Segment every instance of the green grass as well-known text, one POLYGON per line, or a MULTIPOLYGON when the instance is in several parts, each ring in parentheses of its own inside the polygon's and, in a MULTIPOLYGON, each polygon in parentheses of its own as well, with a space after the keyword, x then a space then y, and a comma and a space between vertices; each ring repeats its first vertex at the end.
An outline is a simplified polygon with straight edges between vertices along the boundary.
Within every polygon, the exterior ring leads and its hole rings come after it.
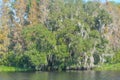
MULTIPOLYGON (((110 70, 119 70, 120 72, 120 63, 115 63, 117 64, 105 64, 95 68, 94 70, 99 71, 104 71, 107 70, 105 71, 110 70)), ((20 68, 16 67, 4 66, 1 65, 0 68, 0 72, 9 72, 22 71, 31 71, 31 69, 20 68)))
POLYGON ((95 70, 103 71, 104 70, 120 70, 120 63, 115 63, 117 64, 106 64, 102 65, 99 67, 95 68, 95 70))
POLYGON ((0 66, 0 72, 9 72, 22 71, 30 71, 30 69, 26 69, 15 67, 4 66, 0 66))

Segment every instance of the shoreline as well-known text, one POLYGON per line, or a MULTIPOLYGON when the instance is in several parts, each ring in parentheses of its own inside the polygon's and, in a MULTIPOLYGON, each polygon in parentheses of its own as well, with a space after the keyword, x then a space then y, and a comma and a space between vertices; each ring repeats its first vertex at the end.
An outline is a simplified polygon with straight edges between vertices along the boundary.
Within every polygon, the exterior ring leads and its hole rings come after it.
MULTIPOLYGON (((11 67, 11 66, 4 66, 4 65, 2 65, 0 66, 0 72, 27 72, 27 71, 42 71, 42 70, 33 70, 33 69, 27 69, 27 68, 11 67)), ((89 70, 94 70, 94 71, 114 71, 114 70, 120 70, 120 63, 117 63, 117 64, 105 64, 100 66, 100 67, 96 67, 97 68, 89 69, 89 70)), ((61 70, 61 71, 88 71, 88 69, 84 69, 84 70, 83 69, 81 70, 81 69, 69 69, 69 70, 61 70)), ((55 70, 55 71, 58 71, 59 72, 59 70, 55 70)), ((49 71, 49 70, 45 70, 45 71, 49 71)), ((44 70, 43 70, 44 71, 44 70)), ((54 71, 54 70, 53 70, 54 71)))
POLYGON ((0 68, 0 72, 23 72, 21 71, 25 72, 28 71, 32 71, 32 69, 22 68, 17 67, 7 66, 1 65, 0 68))
POLYGON ((120 72, 120 63, 116 63, 114 64, 106 64, 99 66, 101 67, 96 67, 95 70, 98 71, 114 71, 119 70, 120 72))

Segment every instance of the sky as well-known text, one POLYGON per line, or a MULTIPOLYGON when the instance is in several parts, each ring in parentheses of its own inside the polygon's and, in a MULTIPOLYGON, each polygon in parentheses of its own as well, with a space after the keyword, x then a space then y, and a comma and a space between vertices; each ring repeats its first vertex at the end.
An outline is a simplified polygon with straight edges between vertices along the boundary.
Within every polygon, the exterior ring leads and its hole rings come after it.
POLYGON ((0 5, 2 2, 2 0, 0 0, 0 5))
MULTIPOLYGON (((120 0, 107 0, 110 1, 114 1, 118 3, 120 3, 120 0)), ((104 1, 106 0, 102 0, 100 1, 104 1)))
MULTIPOLYGON (((116 3, 120 3, 120 0, 108 0, 109 1, 115 1, 116 3)), ((0 6, 1 8, 2 1, 3 0, 0 0, 0 6)), ((107 0, 105 0, 99 0, 103 2, 107 0)), ((93 1, 91 0, 84 0, 87 1, 93 1)), ((13 1, 15 0, 11 0, 9 1, 13 1)))
POLYGON ((120 4, 120 0, 109 0, 112 1, 119 2, 120 4))
MULTIPOLYGON (((110 1, 114 1, 118 3, 119 2, 120 4, 120 0, 107 0, 110 1)), ((3 0, 0 0, 0 5, 2 2, 1 1, 3 0)), ((99 0, 102 1, 106 1, 104 0, 99 0)), ((85 0, 88 1, 90 0, 85 0)))
MULTIPOLYGON (((107 0, 108 1, 115 1, 116 3, 120 3, 120 0, 107 0)), ((105 2, 106 0, 101 0, 99 1, 105 2)), ((83 0, 86 1, 94 1, 92 0, 83 0)))

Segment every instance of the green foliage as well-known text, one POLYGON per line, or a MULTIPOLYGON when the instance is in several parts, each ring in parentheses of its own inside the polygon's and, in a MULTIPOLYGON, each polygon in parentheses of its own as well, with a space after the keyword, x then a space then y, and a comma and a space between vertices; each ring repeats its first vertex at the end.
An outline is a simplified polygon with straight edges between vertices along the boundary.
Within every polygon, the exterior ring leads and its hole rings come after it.
MULTIPOLYGON (((28 26, 22 27, 22 20, 21 21, 21 26, 17 26, 21 28, 10 28, 11 33, 10 33, 9 37, 11 41, 10 42, 7 53, 3 57, 1 56, 0 62, 2 65, 19 67, 24 68, 26 68, 36 70, 63 70, 71 67, 72 68, 81 68, 85 66, 87 66, 84 68, 89 68, 90 64, 92 61, 90 61, 91 56, 95 57, 92 63, 96 65, 101 61, 100 58, 101 55, 107 53, 106 48, 107 44, 108 46, 108 41, 103 36, 102 31, 102 27, 107 25, 112 22, 112 20, 108 12, 103 8, 99 8, 100 3, 96 2, 84 2, 81 0, 46 0, 42 1, 49 1, 49 4, 46 3, 42 5, 42 8, 40 7, 41 5, 40 0, 35 0, 38 2, 32 2, 32 0, 28 0, 28 2, 26 5, 23 0, 24 5, 28 8, 25 11, 25 16, 23 16, 28 18, 25 20, 29 22, 29 24, 25 24, 28 26), (48 15, 44 17, 46 21, 43 20, 43 23, 39 23, 41 18, 45 13, 42 15, 42 10, 38 9, 42 9, 43 7, 43 13, 46 7, 47 8, 49 13, 48 15), (16 31, 12 32, 12 29, 16 31), (17 31, 16 33, 14 32, 17 31)), ((113 59, 113 63, 119 62, 119 52, 113 59)))
POLYGON ((11 66, 20 66, 18 64, 20 57, 21 59, 21 54, 15 54, 12 52, 11 52, 7 54, 2 58, 1 62, 2 60, 2 65, 11 66))
POLYGON ((113 56, 112 63, 120 63, 120 51, 117 51, 115 55, 113 56))
POLYGON ((39 52, 36 50, 29 50, 31 51, 26 51, 24 56, 22 57, 28 57, 29 58, 28 61, 30 61, 25 63, 28 64, 26 63, 31 63, 30 66, 33 67, 31 66, 36 67, 34 68, 38 70, 41 66, 42 65, 46 65, 47 64, 47 60, 46 55, 45 53, 39 52))
POLYGON ((100 9, 96 18, 95 16, 95 26, 100 32, 101 30, 103 25, 106 25, 111 23, 112 21, 112 19, 108 13, 108 12, 103 9, 101 9, 101 11, 100 9))
POLYGON ((95 68, 96 71, 106 71, 104 70, 111 71, 109 70, 115 71, 116 69, 116 71, 120 70, 120 63, 115 63, 117 64, 105 64, 99 67, 95 68))
POLYGON ((92 30, 90 33, 90 37, 95 38, 100 38, 100 33, 96 30, 92 30))
POLYGON ((37 25, 33 27, 28 27, 23 30, 23 37, 25 38, 27 45, 28 50, 34 49, 34 48, 38 50, 38 51, 49 52, 50 49, 54 49, 53 48, 56 43, 55 37, 54 34, 53 35, 50 31, 49 32, 47 28, 42 25, 37 25))
POLYGON ((9 72, 22 71, 30 71, 30 69, 26 69, 28 68, 24 69, 26 68, 13 67, 9 66, 10 67, 1 65, 0 68, 0 72, 9 72))

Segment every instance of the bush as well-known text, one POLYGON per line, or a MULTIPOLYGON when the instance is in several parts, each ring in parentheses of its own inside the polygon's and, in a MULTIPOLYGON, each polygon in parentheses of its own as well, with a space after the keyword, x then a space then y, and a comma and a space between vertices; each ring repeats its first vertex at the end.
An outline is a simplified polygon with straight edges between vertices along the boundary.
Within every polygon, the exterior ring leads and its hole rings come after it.
POLYGON ((18 66, 18 63, 21 56, 21 54, 16 54, 12 52, 7 53, 4 57, 3 55, 3 58, 1 60, 2 64, 0 65, 13 66, 18 66))
POLYGON ((112 63, 120 63, 120 51, 116 52, 116 53, 113 58, 112 61, 112 63))
POLYGON ((39 52, 36 50, 29 50, 31 51, 26 51, 22 57, 20 58, 19 65, 20 66, 24 68, 29 68, 37 70, 41 70, 43 66, 43 65, 47 64, 46 54, 44 53, 39 52))

